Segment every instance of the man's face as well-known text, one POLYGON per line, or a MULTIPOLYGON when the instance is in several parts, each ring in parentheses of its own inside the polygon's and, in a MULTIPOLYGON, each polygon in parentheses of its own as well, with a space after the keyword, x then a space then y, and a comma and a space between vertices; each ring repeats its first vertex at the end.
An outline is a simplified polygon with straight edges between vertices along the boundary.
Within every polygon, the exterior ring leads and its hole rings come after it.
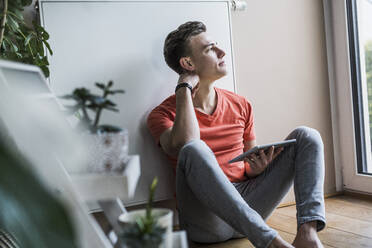
POLYGON ((208 36, 206 32, 204 32, 190 38, 189 45, 191 53, 190 58, 195 69, 195 73, 199 75, 202 80, 214 81, 226 75, 227 71, 226 65, 224 61, 225 52, 217 46, 217 44, 212 38, 208 36))

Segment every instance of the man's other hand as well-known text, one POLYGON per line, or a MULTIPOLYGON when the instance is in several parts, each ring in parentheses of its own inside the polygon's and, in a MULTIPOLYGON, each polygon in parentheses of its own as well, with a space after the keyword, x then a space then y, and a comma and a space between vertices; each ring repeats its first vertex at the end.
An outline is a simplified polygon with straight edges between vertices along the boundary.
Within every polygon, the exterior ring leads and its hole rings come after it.
POLYGON ((194 73, 183 73, 185 74, 181 74, 178 81, 178 84, 183 83, 187 83, 191 85, 193 89, 192 92, 192 97, 194 98, 199 88, 199 81, 200 79, 198 75, 194 73))
POLYGON ((282 147, 275 149, 274 150, 274 146, 271 146, 266 155, 263 149, 259 151, 259 155, 253 153, 244 159, 244 161, 249 163, 251 171, 248 175, 250 177, 254 177, 262 173, 267 167, 270 163, 272 161, 282 152, 284 148, 282 147))

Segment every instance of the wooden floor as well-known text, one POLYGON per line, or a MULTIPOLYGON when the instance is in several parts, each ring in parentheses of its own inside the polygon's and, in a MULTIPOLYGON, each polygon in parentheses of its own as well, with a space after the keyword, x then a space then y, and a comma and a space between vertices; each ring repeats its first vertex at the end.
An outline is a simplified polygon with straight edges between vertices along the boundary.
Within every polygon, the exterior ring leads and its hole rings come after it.
MULTIPOLYGON (((350 248, 367 247, 372 248, 372 201, 353 196, 342 195, 326 199, 325 203, 326 207, 326 211, 327 227, 322 231, 318 233, 324 247, 350 248)), ((270 226, 277 230, 280 234, 287 242, 292 243, 296 233, 296 211, 295 206, 291 206, 276 209, 267 222, 270 226)), ((220 248, 231 248, 254 247, 246 238, 242 239, 236 239, 221 243, 215 244, 203 245, 189 242, 190 248, 197 247, 220 248)))

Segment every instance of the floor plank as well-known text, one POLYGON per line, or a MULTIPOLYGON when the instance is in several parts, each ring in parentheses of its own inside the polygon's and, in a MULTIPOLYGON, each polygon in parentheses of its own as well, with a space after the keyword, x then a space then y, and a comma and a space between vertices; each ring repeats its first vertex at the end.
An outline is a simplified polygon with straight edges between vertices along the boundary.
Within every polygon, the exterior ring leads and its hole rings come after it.
POLYGON ((297 231, 297 225, 296 218, 291 216, 284 215, 276 213, 275 213, 267 220, 267 224, 274 229, 284 231, 292 234, 295 235, 297 231))
POLYGON ((342 201, 348 204, 350 204, 354 206, 361 206, 372 209, 372 200, 362 199, 354 197, 347 195, 341 195, 339 196, 331 199, 336 199, 340 201, 342 201))
POLYGON ((326 206, 326 213, 330 213, 340 215, 342 216, 355 218, 363 221, 367 221, 372 222, 372 208, 365 207, 365 206, 354 203, 347 202, 340 200, 336 198, 329 198, 331 199, 327 199, 325 206, 326 206))
MULTIPOLYGON (((372 239, 367 237, 361 236, 361 235, 350 232, 339 230, 337 224, 335 228, 331 227, 327 222, 327 227, 322 231, 318 233, 320 239, 322 243, 330 246, 343 248, 372 247, 372 239)), ((285 231, 293 234, 296 233, 297 226, 297 222, 295 217, 281 214, 276 212, 271 216, 267 222, 269 225, 275 229, 285 231)), ((327 218, 328 222, 330 220, 327 218)))
MULTIPOLYGON (((343 231, 352 233, 366 237, 372 238, 372 222, 362 220, 357 218, 360 214, 360 207, 355 207, 354 213, 355 217, 348 217, 337 214, 332 213, 327 207, 328 201, 326 203, 326 212, 327 226, 343 231)), ((275 212, 279 214, 288 216, 293 217, 295 216, 296 210, 295 206, 290 206, 283 208, 277 209, 275 212)), ((350 214, 352 213, 347 213, 350 214)), ((371 246, 372 248, 372 243, 371 246)))
MULTIPOLYGON (((353 233, 359 235, 370 238, 372 239, 372 226, 371 222, 363 221, 355 219, 350 217, 346 217, 329 213, 327 215, 327 223, 329 227, 333 227, 333 228, 347 232, 353 233)), ((371 248, 372 246, 372 241, 371 243, 371 248)))

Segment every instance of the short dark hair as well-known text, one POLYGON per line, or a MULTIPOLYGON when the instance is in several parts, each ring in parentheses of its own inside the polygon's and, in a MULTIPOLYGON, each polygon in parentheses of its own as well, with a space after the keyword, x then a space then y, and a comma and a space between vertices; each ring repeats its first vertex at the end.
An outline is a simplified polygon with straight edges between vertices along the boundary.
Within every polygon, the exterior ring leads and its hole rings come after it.
POLYGON ((179 62, 180 58, 190 55, 191 52, 189 48, 189 42, 190 38, 199 34, 206 31, 206 26, 202 22, 196 21, 190 21, 181 25, 175 30, 168 34, 165 40, 164 47, 164 52, 163 50, 165 60, 168 66, 179 74, 181 74, 185 72, 184 68, 182 68, 179 62))

